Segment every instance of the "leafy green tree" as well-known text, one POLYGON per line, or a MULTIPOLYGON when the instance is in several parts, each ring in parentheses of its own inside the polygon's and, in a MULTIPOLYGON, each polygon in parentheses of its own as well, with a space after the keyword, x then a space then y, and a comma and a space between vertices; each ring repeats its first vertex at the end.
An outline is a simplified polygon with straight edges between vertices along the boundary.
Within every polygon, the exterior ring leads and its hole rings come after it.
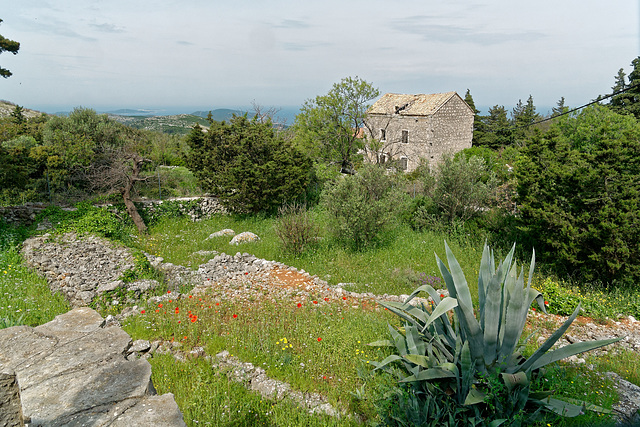
POLYGON ((485 135, 484 128, 485 128, 485 124, 479 114, 480 111, 476 109, 475 103, 469 89, 467 89, 464 99, 465 102, 471 107, 474 112, 473 135, 472 145, 478 145, 479 141, 481 141, 485 135))
POLYGON ((353 173, 355 165, 358 159, 358 151, 364 147, 364 141, 358 130, 367 124, 364 120, 370 106, 369 102, 379 96, 379 91, 363 79, 349 77, 342 79, 340 83, 335 83, 327 95, 319 96, 312 100, 305 101, 300 113, 296 118, 294 126, 298 143, 308 151, 314 159, 337 165, 344 173, 353 173))
POLYGON ((206 133, 197 125, 186 138, 190 149, 186 159, 187 166, 199 180, 202 188, 217 195, 224 206, 231 211, 243 213, 271 212, 287 202, 292 202, 306 190, 310 179, 311 161, 308 156, 285 140, 278 134, 269 119, 262 122, 255 118, 250 120, 245 115, 232 118, 229 124, 225 122, 213 122, 206 133))
POLYGON ((531 126, 534 122, 540 119, 540 115, 536 111, 536 110, 531 94, 524 105, 520 99, 512 111, 511 122, 514 128, 513 133, 516 140, 522 142, 531 134, 533 129, 531 126))
MULTIPOLYGON (((15 56, 18 52, 20 47, 20 43, 6 38, 0 35, 0 54, 4 52, 12 52, 15 56)), ((0 67, 0 76, 7 78, 13 74, 7 69, 0 67)), ((2 19, 0 19, 0 23, 3 23, 2 19)))
POLYGON ((563 116, 544 134, 534 136, 523 150, 516 168, 518 201, 523 228, 537 250, 546 255, 545 261, 563 273, 578 274, 588 280, 598 280, 605 284, 637 282, 640 278, 640 183, 640 124, 632 117, 617 114, 604 107, 594 105, 571 117, 563 116))
POLYGON ((398 223, 398 214, 405 204, 406 196, 399 187, 394 176, 386 174, 384 168, 378 165, 369 164, 364 166, 354 175, 341 176, 326 186, 321 196, 322 205, 329 215, 330 219, 329 227, 335 239, 355 250, 360 250, 378 242, 384 237, 386 233, 394 229, 398 223))
POLYGON ((496 105, 489 109, 488 116, 482 116, 481 120, 483 124, 482 128, 482 132, 476 139, 475 132, 473 146, 482 146, 495 149, 511 145, 513 142, 512 128, 507 115, 507 111, 504 106, 496 105))
POLYGON ((636 57, 630 65, 634 68, 628 77, 628 84, 625 80, 625 73, 621 68, 615 78, 615 83, 612 89, 614 93, 622 90, 626 90, 612 97, 609 106, 613 111, 622 114, 633 114, 636 118, 640 118, 640 57, 636 57))
POLYGON ((560 115, 568 111, 569 109, 570 108, 565 105, 565 98, 561 96, 561 99, 557 102, 556 106, 552 108, 552 117, 560 115))

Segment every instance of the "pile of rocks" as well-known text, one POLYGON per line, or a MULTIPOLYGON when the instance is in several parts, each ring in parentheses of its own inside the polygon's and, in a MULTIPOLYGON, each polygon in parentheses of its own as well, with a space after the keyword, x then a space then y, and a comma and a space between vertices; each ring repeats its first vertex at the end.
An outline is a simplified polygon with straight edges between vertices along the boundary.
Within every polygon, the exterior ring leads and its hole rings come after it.
POLYGON ((208 196, 203 196, 201 197, 194 197, 172 198, 161 200, 142 200, 140 203, 144 209, 148 210, 148 214, 152 217, 157 210, 159 206, 167 202, 177 203, 182 214, 191 218, 192 221, 199 221, 210 217, 217 213, 226 214, 227 210, 221 205, 217 198, 208 196), (194 206, 193 202, 194 200, 198 202, 194 206))
POLYGON ((19 224, 29 226, 35 221, 37 214, 41 212, 45 207, 43 204, 37 204, 27 203, 26 205, 18 206, 0 207, 0 215, 7 223, 17 225, 19 224))
POLYGON ((135 298, 159 285, 158 281, 148 280, 129 283, 125 283, 119 279, 126 271, 134 267, 134 256, 128 248, 120 247, 105 239, 90 235, 80 237, 72 233, 54 237, 48 234, 42 236, 31 238, 25 241, 21 252, 27 264, 36 270, 46 278, 52 292, 61 292, 73 307, 86 306, 97 296, 121 287, 135 298))

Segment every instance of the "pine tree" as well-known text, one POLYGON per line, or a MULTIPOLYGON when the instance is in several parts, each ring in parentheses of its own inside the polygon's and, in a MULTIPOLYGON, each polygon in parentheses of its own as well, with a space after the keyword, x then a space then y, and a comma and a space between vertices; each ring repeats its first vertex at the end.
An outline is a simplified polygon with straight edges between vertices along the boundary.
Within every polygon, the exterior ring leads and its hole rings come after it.
MULTIPOLYGON (((20 47, 20 43, 6 38, 0 35, 0 53, 5 52, 10 52, 14 54, 17 54, 20 47)), ((7 78, 13 74, 7 69, 0 67, 0 76, 7 78)), ((2 19, 0 19, 0 23, 2 23, 2 19)))

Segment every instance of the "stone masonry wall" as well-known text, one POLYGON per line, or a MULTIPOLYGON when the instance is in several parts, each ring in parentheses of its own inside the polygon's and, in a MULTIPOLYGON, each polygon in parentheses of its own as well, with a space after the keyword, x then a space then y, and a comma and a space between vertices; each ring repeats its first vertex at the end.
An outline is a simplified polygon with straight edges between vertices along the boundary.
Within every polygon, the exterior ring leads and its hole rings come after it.
POLYGON ((471 147, 473 134, 473 114, 465 103, 459 97, 454 96, 431 116, 413 116, 396 114, 391 116, 375 115, 370 115, 367 120, 373 131, 375 138, 381 138, 381 129, 385 129, 385 139, 382 143, 384 152, 389 154, 394 161, 403 157, 407 158, 407 172, 413 171, 422 161, 427 161, 432 166, 438 163, 441 157, 447 153, 453 154, 463 149, 471 147), (402 143, 402 130, 408 131, 408 143, 402 143))

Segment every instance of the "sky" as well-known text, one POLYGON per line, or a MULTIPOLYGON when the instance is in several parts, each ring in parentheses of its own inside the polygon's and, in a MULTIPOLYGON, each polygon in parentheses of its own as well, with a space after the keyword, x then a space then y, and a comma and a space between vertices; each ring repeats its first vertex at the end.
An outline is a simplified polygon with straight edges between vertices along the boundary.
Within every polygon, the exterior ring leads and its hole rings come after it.
POLYGON ((610 91, 619 68, 629 74, 631 61, 640 55, 640 9, 638 0, 549 0, 527 1, 499 0, 458 1, 412 0, 336 0, 308 1, 130 0, 0 0, 0 35, 21 43, 18 55, 5 52, 0 56, 0 65, 13 71, 13 77, 0 80, 0 98, 28 108, 54 113, 81 106, 103 111, 116 108, 149 109, 168 112, 248 107, 254 102, 265 107, 298 107, 308 100, 327 93, 341 78, 359 76, 384 93, 434 93, 457 91, 462 97, 469 88, 477 106, 503 105, 509 110, 519 101, 532 96, 539 112, 545 113, 563 96, 566 104, 574 108, 610 91))

